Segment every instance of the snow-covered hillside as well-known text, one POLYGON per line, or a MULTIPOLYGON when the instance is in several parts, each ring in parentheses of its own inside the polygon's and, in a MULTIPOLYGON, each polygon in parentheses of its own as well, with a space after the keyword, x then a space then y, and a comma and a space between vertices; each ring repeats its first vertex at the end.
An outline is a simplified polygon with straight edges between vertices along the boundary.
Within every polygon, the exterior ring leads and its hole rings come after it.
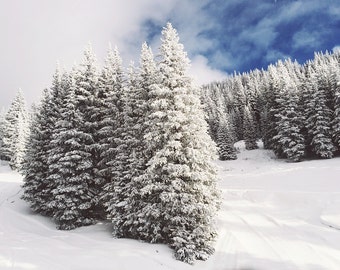
POLYGON ((288 163, 283 160, 277 160, 272 152, 264 149, 245 151, 243 143, 239 143, 238 161, 218 161, 220 180, 219 185, 223 192, 223 201, 217 222, 219 235, 215 244, 216 252, 208 261, 202 262, 198 261, 192 266, 175 260, 172 256, 173 252, 167 246, 143 243, 135 240, 125 239, 113 239, 110 234, 110 224, 99 224, 70 231, 58 231, 50 220, 31 212, 25 202, 20 199, 21 176, 9 170, 5 163, 0 165, 0 269, 37 269, 46 270, 89 269, 93 270, 110 269, 205 269, 230 270, 243 269, 260 270, 315 269, 340 270, 340 158, 306 161, 299 163, 288 163))

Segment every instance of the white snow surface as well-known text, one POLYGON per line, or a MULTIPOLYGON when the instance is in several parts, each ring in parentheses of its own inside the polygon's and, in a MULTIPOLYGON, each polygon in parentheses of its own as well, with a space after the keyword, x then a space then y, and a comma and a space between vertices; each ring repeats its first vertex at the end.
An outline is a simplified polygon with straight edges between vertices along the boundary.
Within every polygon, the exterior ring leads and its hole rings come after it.
POLYGON ((193 266, 174 260, 171 249, 165 245, 145 243, 130 239, 115 239, 111 237, 111 225, 103 223, 70 231, 58 231, 49 219, 32 213, 26 203, 20 199, 22 178, 19 174, 12 172, 3 161, 0 165, 0 270, 13 269, 69 270, 140 269, 181 269, 256 270, 285 270, 292 269, 321 270, 340 269, 340 158, 325 160, 312 160, 299 163, 289 163, 284 160, 278 160, 271 151, 261 149, 248 151, 244 150, 244 145, 241 141, 237 146, 240 152, 236 161, 216 161, 219 168, 219 185, 222 190, 223 202, 217 219, 218 237, 215 244, 216 252, 206 261, 197 261, 193 266))

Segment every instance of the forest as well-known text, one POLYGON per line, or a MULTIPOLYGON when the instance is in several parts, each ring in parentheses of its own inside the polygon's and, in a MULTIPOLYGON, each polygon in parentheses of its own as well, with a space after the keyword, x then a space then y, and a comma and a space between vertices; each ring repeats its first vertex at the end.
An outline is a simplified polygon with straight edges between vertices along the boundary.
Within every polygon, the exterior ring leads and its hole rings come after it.
POLYGON ((340 144, 340 52, 327 53, 315 53, 314 59, 307 62, 302 65, 289 59, 285 60, 280 60, 275 64, 270 65, 267 70, 256 70, 246 73, 233 75, 221 82, 214 82, 202 88, 202 99, 205 104, 205 109, 210 129, 210 134, 219 147, 219 155, 221 160, 236 159, 235 150, 232 145, 238 141, 244 139, 246 144, 246 149, 257 149, 257 140, 262 139, 265 149, 272 149, 278 158, 284 158, 289 161, 296 162, 312 158, 331 158, 339 154, 340 144))

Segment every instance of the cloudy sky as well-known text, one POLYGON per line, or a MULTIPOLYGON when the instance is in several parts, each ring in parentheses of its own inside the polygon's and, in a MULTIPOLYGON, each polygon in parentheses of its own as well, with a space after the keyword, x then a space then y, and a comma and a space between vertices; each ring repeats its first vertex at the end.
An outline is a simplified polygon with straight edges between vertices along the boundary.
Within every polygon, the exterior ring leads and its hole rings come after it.
POLYGON ((100 63, 104 59, 109 43, 117 45, 126 67, 131 60, 138 62, 141 44, 146 40, 152 47, 156 55, 159 44, 159 38, 162 27, 169 21, 175 26, 192 62, 191 74, 201 83, 222 79, 228 74, 234 71, 241 72, 257 68, 264 68, 279 59, 289 57, 302 63, 307 59, 313 58, 313 51, 330 51, 340 48, 340 0, 122 0, 0 0, 0 107, 7 106, 16 94, 17 90, 21 88, 28 103, 37 101, 42 90, 50 85, 57 61, 67 69, 81 60, 84 48, 90 41, 100 63))

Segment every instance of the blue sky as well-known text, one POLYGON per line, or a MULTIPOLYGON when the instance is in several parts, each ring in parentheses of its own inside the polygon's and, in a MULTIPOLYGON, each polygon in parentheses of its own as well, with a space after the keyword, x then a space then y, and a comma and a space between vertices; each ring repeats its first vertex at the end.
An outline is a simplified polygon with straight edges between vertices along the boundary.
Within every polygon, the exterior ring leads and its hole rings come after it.
POLYGON ((141 44, 146 40, 152 47, 156 55, 159 44, 160 31, 167 21, 171 21, 178 32, 192 63, 191 73, 198 83, 206 83, 213 80, 221 80, 234 71, 241 72, 257 68, 265 68, 270 64, 280 59, 289 57, 297 60, 301 63, 313 57, 313 52, 340 49, 340 0, 153 0, 58 0, 0 0, 0 32, 2 36, 0 44, 0 107, 8 105, 19 87, 23 90, 28 103, 37 101, 42 90, 49 85, 58 60, 68 70, 76 62, 80 62, 84 48, 90 41, 100 63, 105 56, 109 43, 117 46, 122 55, 126 67, 131 60, 138 62, 141 44))

